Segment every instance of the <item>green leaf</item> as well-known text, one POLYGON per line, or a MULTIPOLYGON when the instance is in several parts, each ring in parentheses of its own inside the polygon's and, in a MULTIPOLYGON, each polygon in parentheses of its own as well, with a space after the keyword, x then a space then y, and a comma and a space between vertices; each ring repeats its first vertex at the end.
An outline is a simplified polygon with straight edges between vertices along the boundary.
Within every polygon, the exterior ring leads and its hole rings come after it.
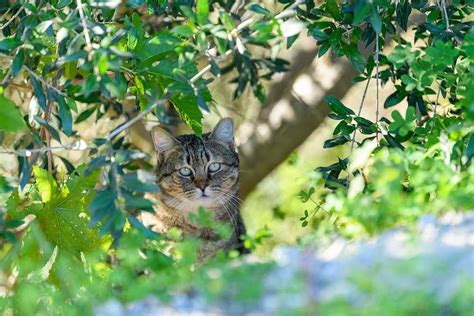
POLYGON ((44 119, 36 115, 35 114, 34 118, 36 122, 37 122, 48 130, 53 138, 54 139, 59 142, 61 142, 60 136, 58 131, 44 119))
POLYGON ((61 125, 62 129, 67 136, 71 136, 72 132, 72 117, 70 109, 64 98, 60 95, 57 96, 58 106, 58 113, 61 120, 61 125))
POLYGON ((32 75, 30 75, 30 79, 33 87, 34 93, 34 95, 37 99, 40 106, 43 111, 46 111, 46 106, 47 108, 46 101, 46 97, 43 88, 42 83, 36 79, 36 77, 32 75))
POLYGON ((271 16, 271 12, 259 4, 255 3, 249 5, 248 10, 252 11, 256 13, 261 14, 265 16, 270 17, 271 16))
POLYGON ((415 60, 419 53, 418 51, 411 51, 411 45, 409 42, 407 45, 403 46, 400 45, 396 46, 392 53, 387 56, 387 58, 390 62, 394 64, 396 70, 397 69, 398 69, 405 65, 406 62, 410 66, 415 60))
POLYGON ((94 106, 90 108, 85 110, 79 114, 74 123, 78 124, 79 123, 86 120, 87 119, 96 111, 97 107, 95 106, 94 106))
POLYGON ((93 188, 97 180, 100 170, 95 170, 95 172, 87 177, 83 175, 83 167, 77 168, 77 174, 70 176, 66 182, 58 190, 58 185, 49 173, 45 170, 35 167, 36 182, 40 195, 45 204, 38 208, 38 204, 34 204, 25 211, 36 215, 38 221, 41 229, 48 241, 56 245, 61 249, 79 255, 80 252, 87 252, 99 248, 104 240, 99 237, 98 230, 89 228, 89 214, 88 207, 94 194, 93 188))
POLYGON ((222 23, 227 31, 232 31, 236 27, 231 16, 226 12, 224 11, 223 10, 220 14, 220 19, 222 23))
POLYGON ((112 213, 116 211, 115 201, 116 195, 113 191, 109 190, 105 190, 101 191, 98 191, 93 199, 90 204, 89 208, 92 216, 90 221, 91 225, 95 225, 103 218, 108 214, 106 213, 112 213))
POLYGON ((372 6, 371 9, 370 21, 372 26, 372 27, 377 34, 381 32, 382 28, 382 20, 380 15, 378 11, 376 6, 372 6))
POLYGON ((355 130, 355 126, 351 125, 350 125, 344 120, 342 120, 335 128, 333 132, 333 135, 337 135, 340 134, 345 135, 349 135, 355 130))
POLYGON ((26 129, 27 127, 19 110, 13 102, 4 96, 0 95, 0 130, 8 132, 17 132, 26 129))
POLYGON ((172 29, 172 33, 184 37, 190 37, 193 35, 193 31, 190 26, 186 25, 178 25, 172 29))
POLYGON ((11 51, 20 45, 21 45, 22 42, 17 39, 13 37, 9 37, 11 38, 6 38, 0 41, 0 51, 5 52, 9 52, 11 51))
POLYGON ((447 66, 452 65, 459 54, 459 51, 454 48, 451 42, 444 43, 440 40, 437 40, 433 46, 426 48, 426 53, 429 58, 429 62, 435 65, 447 66))
MULTIPOLYGON (((314 38, 318 41, 324 41, 328 39, 330 37, 322 31, 316 23, 309 27, 309 32, 313 38, 314 38)), ((321 51, 321 48, 320 49, 321 51)))
POLYGON ((331 110, 337 114, 345 116, 351 115, 355 114, 351 109, 347 107, 335 97, 333 96, 327 96, 326 98, 326 102, 327 102, 331 110))
POLYGON ((141 61, 141 66, 147 66, 158 60, 161 60, 170 55, 174 54, 176 49, 183 41, 167 31, 163 31, 158 34, 152 38, 147 41, 139 42, 137 46, 134 51, 136 55, 141 61))
POLYGON ((14 78, 18 75, 22 68, 24 64, 25 60, 25 54, 23 49, 20 49, 13 60, 12 64, 11 73, 13 78, 14 78))
POLYGON ((342 16, 336 0, 330 0, 326 1, 326 10, 334 19, 339 20, 343 17, 342 16))
POLYGON ((175 97, 171 98, 171 101, 182 119, 190 126, 196 135, 201 136, 202 134, 202 120, 203 116, 197 105, 195 97, 192 95, 182 95, 175 97))
POLYGON ((344 135, 341 135, 332 139, 326 140, 324 143, 323 148, 330 148, 347 143, 350 139, 349 137, 344 135))
POLYGON ((198 0, 197 3, 196 13, 197 12, 198 23, 202 25, 206 24, 207 18, 209 14, 209 5, 208 0, 198 0))
POLYGON ((343 50, 346 55, 350 60, 353 66, 357 71, 361 73, 365 70, 366 60, 357 48, 356 46, 352 45, 343 45, 343 50))
POLYGON ((394 137, 389 134, 387 134, 383 137, 387 140, 388 144, 392 147, 396 147, 399 148, 403 150, 404 148, 400 142, 394 137))
POLYGON ((58 189, 57 184, 53 177, 46 170, 42 169, 37 166, 33 166, 33 169, 35 177, 36 178, 35 183, 37 187, 43 203, 51 202, 57 194, 58 189))
POLYGON ((401 81, 406 85, 405 88, 406 91, 411 91, 415 89, 418 85, 418 81, 417 81, 408 75, 407 74, 403 74, 401 77, 401 81))
POLYGON ((474 134, 471 134, 468 141, 466 148, 465 154, 468 160, 470 160, 474 155, 474 134))
MULTIPOLYGON (((194 62, 190 62, 180 65, 177 60, 169 59, 160 62, 156 67, 150 68, 149 72, 159 77, 158 83, 162 90, 166 90, 173 95, 171 98, 171 103, 172 103, 182 119, 190 126, 197 135, 202 135, 202 114, 198 106, 199 101, 202 105, 202 100, 198 101, 195 92, 186 79, 190 77, 197 72, 196 65, 194 62)), ((199 91, 200 95, 208 102, 212 100, 209 92, 206 88, 199 91)))
POLYGON ((394 106, 398 104, 406 97, 406 93, 403 93, 399 91, 396 91, 387 97, 387 98, 384 103, 384 108, 388 108, 394 106))
POLYGON ((57 10, 58 9, 61 9, 65 7, 71 3, 73 1, 71 0, 59 0, 56 5, 57 10))
POLYGON ((365 18, 369 15, 370 9, 368 2, 364 1, 358 1, 356 5, 354 7, 354 18, 352 24, 354 25, 358 25, 365 20, 365 18))

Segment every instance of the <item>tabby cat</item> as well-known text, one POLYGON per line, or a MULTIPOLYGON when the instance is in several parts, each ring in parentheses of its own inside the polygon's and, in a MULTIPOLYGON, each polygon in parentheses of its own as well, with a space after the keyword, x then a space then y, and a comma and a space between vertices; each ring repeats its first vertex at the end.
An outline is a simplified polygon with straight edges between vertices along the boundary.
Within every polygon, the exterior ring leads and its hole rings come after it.
POLYGON ((226 251, 236 249, 243 253, 248 251, 242 245, 240 238, 246 231, 239 209, 239 160, 234 143, 234 129, 232 119, 224 118, 219 122, 211 133, 204 134, 201 138, 191 134, 174 137, 161 128, 152 129, 152 135, 155 148, 158 154, 157 174, 157 181, 161 191, 155 197, 159 202, 155 207, 155 215, 141 214, 145 225, 151 225, 153 230, 162 233, 173 227, 177 227, 187 236, 193 236, 202 240, 203 244, 199 252, 199 257, 206 258, 214 255, 220 249, 226 251), (213 213, 215 220, 230 225, 232 229, 231 237, 225 240, 218 236, 215 231, 201 227, 188 218, 190 212, 197 213, 200 207, 213 213))

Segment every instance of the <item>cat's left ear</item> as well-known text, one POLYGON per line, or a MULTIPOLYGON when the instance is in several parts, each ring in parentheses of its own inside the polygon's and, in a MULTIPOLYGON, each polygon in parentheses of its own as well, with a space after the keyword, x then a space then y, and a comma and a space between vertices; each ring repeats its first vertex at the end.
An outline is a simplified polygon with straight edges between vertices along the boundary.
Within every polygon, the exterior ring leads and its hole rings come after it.
POLYGON ((169 149, 176 145, 177 141, 176 140, 173 136, 163 129, 159 127, 156 127, 152 129, 151 133, 155 149, 158 153, 160 153, 169 149))
POLYGON ((230 145, 233 146, 234 144, 234 126, 233 122, 231 118, 224 118, 219 121, 214 129, 211 134, 211 138, 230 145))

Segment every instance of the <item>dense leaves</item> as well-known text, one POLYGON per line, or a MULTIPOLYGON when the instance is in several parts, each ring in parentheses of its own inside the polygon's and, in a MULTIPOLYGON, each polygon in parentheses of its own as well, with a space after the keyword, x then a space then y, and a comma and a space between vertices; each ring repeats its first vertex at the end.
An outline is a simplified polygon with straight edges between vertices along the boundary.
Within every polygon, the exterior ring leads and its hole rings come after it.
MULTIPOLYGON (((222 1, 186 1, 178 8, 169 3, 141 2, 125 2, 115 9, 115 3, 102 2, 94 4, 69 1, 28 3, 19 2, 11 6, 2 3, 3 37, 0 41, 0 49, 9 67, 1 68, 0 75, 4 89, 0 98, 0 131, 17 132, 27 129, 31 137, 18 138, 14 144, 9 144, 13 153, 18 153, 20 188, 24 189, 36 174, 32 170, 35 163, 56 175, 60 166, 56 166, 55 151, 48 151, 53 140, 59 148, 89 150, 91 158, 88 171, 100 167, 106 181, 91 204, 91 224, 103 223, 102 233, 111 232, 116 240, 136 210, 151 210, 151 202, 145 198, 136 169, 150 169, 149 157, 130 147, 129 139, 122 136, 129 126, 120 126, 120 120, 139 115, 166 125, 176 113, 197 135, 201 135, 203 113, 209 112, 213 99, 207 87, 213 77, 236 70, 231 82, 236 83, 235 97, 240 96, 249 86, 262 103, 266 97, 261 81, 270 79, 273 73, 286 71, 286 62, 275 57, 285 38, 279 35, 291 36, 301 32, 305 25, 292 18, 296 13, 292 4, 280 17, 262 6, 250 5, 246 10, 257 15, 245 22, 228 13, 229 3, 222 1), (113 123, 107 134, 99 136, 89 144, 84 144, 76 130, 77 124, 93 120, 111 119, 113 123), (275 43, 271 58, 254 57, 248 45, 267 47, 270 40, 275 43), (22 108, 10 100, 8 96, 25 90, 33 93, 22 108), (201 60, 208 60, 211 67, 200 72, 201 60), (154 12, 158 20, 149 19, 149 12, 154 12), (226 66, 221 69, 223 60, 226 66)), ((76 168, 67 159, 58 156, 67 171, 71 172, 76 168)), ((48 186, 38 183, 40 192, 48 186)))
MULTIPOLYGON (((315 187, 322 186, 331 190, 320 190, 321 194, 311 200, 303 199, 305 203, 313 204, 313 212, 305 211, 305 215, 301 218, 303 226, 307 226, 310 217, 315 228, 325 222, 334 223, 334 217, 326 214, 336 214, 338 219, 337 226, 359 223, 357 230, 371 233, 404 221, 408 222, 427 211, 438 212, 444 210, 468 210, 474 207, 470 189, 467 184, 472 176, 473 101, 468 96, 473 89, 472 54, 473 37, 468 16, 472 13, 472 6, 455 0, 450 6, 442 2, 432 5, 425 1, 400 1, 394 4, 384 1, 346 3, 340 4, 335 1, 327 1, 323 6, 313 9, 312 13, 326 18, 312 22, 309 32, 321 46, 319 55, 324 55, 330 48, 335 54, 347 56, 361 75, 356 78, 356 82, 376 79, 381 85, 391 81, 395 90, 384 100, 379 100, 384 107, 392 109, 390 117, 377 117, 378 121, 374 122, 359 116, 337 99, 331 96, 325 99, 332 112, 329 117, 338 122, 333 133, 335 137, 325 141, 324 147, 329 148, 351 143, 351 149, 362 147, 348 157, 326 167, 317 167, 321 181, 315 187), (372 56, 367 59, 354 53, 357 42, 364 41, 368 49, 373 51, 372 56), (385 41, 390 36, 396 47, 384 54, 385 41), (410 18, 418 14, 425 14, 427 19, 410 25, 410 18), (400 35, 397 26, 406 31, 414 32, 414 38, 410 40, 410 33, 400 35), (378 59, 380 67, 374 67, 378 59), (445 182, 452 177, 453 183, 445 182)), ((377 91, 367 91, 374 94, 378 95, 377 91)), ((311 186, 312 192, 319 191, 311 186)))
MULTIPOLYGON (((379 105, 391 111, 387 117, 365 118, 332 95, 326 98, 332 120, 337 121, 332 136, 324 142, 323 148, 349 146, 352 153, 329 165, 316 168, 313 180, 298 196, 307 207, 300 218, 302 227, 314 227, 317 234, 329 227, 347 236, 371 234, 400 223, 411 223, 426 211, 437 212, 473 209, 474 101, 472 3, 457 0, 436 2, 400 0, 350 1, 279 1, 279 12, 261 2, 242 6, 236 1, 216 0, 178 1, 94 1, 59 1, 0 2, 1 40, 0 143, 3 154, 14 155, 18 162, 18 178, 0 176, 0 248, 2 275, 14 279, 0 303, 0 307, 12 308, 20 314, 91 314, 94 307, 112 297, 127 302, 154 294, 167 299, 172 291, 200 288, 211 298, 219 294, 238 293, 248 302, 259 295, 265 264, 227 265, 222 253, 205 268, 196 269, 197 240, 184 239, 177 230, 163 236, 146 229, 136 218, 137 213, 153 211, 153 197, 158 191, 149 156, 133 147, 126 132, 135 121, 143 118, 169 126, 176 115, 198 135, 202 135, 202 115, 217 108, 208 86, 216 78, 228 73, 236 99, 250 90, 262 104, 265 100, 264 80, 271 80, 274 73, 288 70, 288 62, 277 57, 281 49, 291 47, 302 33, 314 38, 319 57, 329 54, 336 58, 347 58, 359 75, 354 82, 373 80, 380 85, 389 83, 395 88, 386 100, 378 100, 379 105), (79 123, 107 122, 107 129, 88 143, 81 139, 77 130, 79 123), (86 151, 87 165, 78 166, 57 153, 58 149, 86 151)), ((245 237, 245 245, 252 250, 272 234, 267 227, 245 237)), ((209 214, 202 210, 192 218, 207 227, 213 225, 209 214)))

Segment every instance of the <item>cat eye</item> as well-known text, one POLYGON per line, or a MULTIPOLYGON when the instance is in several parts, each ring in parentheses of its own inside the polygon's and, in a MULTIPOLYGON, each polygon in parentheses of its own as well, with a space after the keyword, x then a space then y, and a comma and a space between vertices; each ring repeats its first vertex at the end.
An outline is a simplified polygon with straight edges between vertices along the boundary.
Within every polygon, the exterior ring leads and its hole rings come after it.
POLYGON ((180 169, 178 170, 180 171, 178 171, 180 175, 185 176, 190 176, 192 174, 192 170, 190 168, 184 167, 180 169))
POLYGON ((221 164, 216 162, 211 163, 208 167, 208 171, 212 172, 216 172, 220 170, 221 166, 221 164))

